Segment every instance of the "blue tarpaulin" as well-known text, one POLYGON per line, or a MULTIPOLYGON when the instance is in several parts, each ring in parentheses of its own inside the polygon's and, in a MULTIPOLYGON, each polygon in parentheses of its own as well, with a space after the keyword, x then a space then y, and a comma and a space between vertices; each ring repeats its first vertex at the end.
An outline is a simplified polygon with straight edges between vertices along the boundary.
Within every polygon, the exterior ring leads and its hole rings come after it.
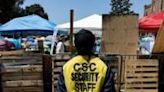
POLYGON ((44 19, 37 15, 28 15, 30 16, 18 17, 20 18, 15 18, 12 20, 6 23, 0 27, 0 33, 3 34, 11 33, 18 34, 27 34, 25 33, 29 34, 27 33, 34 34, 45 34, 43 33, 47 34, 46 33, 48 34, 46 35, 53 34, 54 27, 56 26, 55 24, 45 19, 44 19))

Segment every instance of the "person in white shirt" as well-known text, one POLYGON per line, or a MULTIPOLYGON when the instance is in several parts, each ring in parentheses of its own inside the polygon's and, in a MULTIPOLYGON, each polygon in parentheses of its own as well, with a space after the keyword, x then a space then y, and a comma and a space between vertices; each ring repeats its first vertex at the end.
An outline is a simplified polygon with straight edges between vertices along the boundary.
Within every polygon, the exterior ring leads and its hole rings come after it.
POLYGON ((64 35, 59 35, 58 38, 58 42, 56 46, 56 54, 60 53, 64 53, 65 49, 64 42, 64 35))

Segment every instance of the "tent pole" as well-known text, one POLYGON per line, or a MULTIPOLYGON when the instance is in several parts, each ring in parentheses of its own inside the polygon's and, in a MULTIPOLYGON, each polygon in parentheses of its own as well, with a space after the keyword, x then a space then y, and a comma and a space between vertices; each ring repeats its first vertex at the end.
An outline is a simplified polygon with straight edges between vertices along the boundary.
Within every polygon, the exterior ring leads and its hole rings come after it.
POLYGON ((74 10, 72 8, 70 11, 70 44, 69 51, 72 52, 73 50, 73 23, 74 19, 73 21, 74 17, 74 10))

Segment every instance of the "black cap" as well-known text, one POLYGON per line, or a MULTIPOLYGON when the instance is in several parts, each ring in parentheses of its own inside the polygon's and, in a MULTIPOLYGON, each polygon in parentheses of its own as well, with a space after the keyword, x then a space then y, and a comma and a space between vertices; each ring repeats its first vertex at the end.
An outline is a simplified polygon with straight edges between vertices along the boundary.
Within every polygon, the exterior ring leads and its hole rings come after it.
POLYGON ((75 46, 78 52, 78 54, 85 55, 89 55, 93 54, 93 50, 95 42, 95 37, 91 31, 85 29, 81 29, 78 33, 75 34, 75 39, 74 43, 75 41, 75 46))

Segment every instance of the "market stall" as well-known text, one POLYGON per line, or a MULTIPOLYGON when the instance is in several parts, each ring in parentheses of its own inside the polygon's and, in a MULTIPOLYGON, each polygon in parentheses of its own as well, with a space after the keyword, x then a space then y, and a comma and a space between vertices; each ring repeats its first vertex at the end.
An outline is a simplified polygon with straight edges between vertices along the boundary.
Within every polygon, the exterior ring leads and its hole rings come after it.
POLYGON ((55 24, 47 20, 42 18, 37 15, 28 15, 30 16, 26 16, 12 19, 12 20, 4 24, 0 27, 0 34, 4 36, 11 36, 9 37, 14 36, 12 37, 17 36, 21 36, 36 35, 43 35, 43 36, 47 35, 51 35, 53 32, 55 25, 55 24))

